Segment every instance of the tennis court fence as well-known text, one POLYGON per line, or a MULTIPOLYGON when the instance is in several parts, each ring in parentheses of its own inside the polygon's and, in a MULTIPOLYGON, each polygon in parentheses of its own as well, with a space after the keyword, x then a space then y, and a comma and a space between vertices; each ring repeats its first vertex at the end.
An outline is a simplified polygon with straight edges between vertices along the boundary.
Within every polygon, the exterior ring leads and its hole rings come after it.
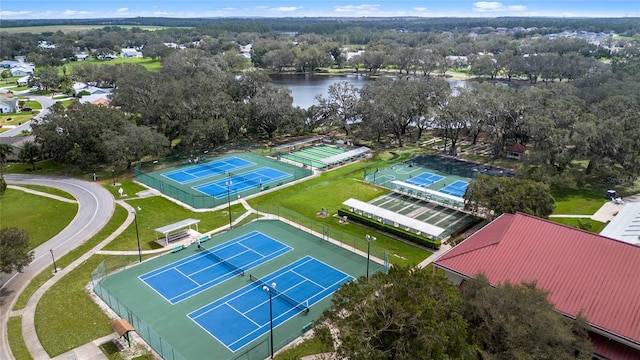
MULTIPOLYGON (((227 197, 217 198, 196 191, 187 186, 178 186, 158 176, 152 176, 149 173, 165 168, 183 164, 185 157, 173 156, 160 160, 140 163, 134 167, 134 174, 136 180, 160 192, 192 207, 198 209, 214 208, 227 203, 227 197)), ((278 186, 304 178, 313 174, 312 170, 305 168, 288 167, 282 171, 285 171, 293 176, 278 182, 277 184, 268 184, 263 187, 260 184, 260 180, 252 180, 243 178, 240 174, 234 174, 232 175, 255 185, 253 188, 242 190, 239 195, 234 194, 234 201, 236 196, 240 195, 244 197, 253 195, 269 188, 269 186, 278 186)), ((204 161, 204 166, 211 158, 203 156, 200 161, 204 161)), ((263 161, 270 161, 266 159, 263 161)))
MULTIPOLYGON (((370 264, 373 273, 380 271, 387 272, 389 267, 387 250, 378 246, 374 243, 370 244, 365 238, 361 238, 330 227, 326 224, 315 219, 307 217, 292 210, 279 206, 262 206, 256 208, 256 220, 266 216, 272 217, 279 220, 289 221, 292 226, 297 227, 303 230, 308 229, 315 233, 316 236, 326 242, 330 239, 337 241, 339 246, 351 250, 358 250, 362 253, 366 253, 369 245, 370 247, 370 255, 383 261, 384 265, 372 260, 370 264)), ((360 255, 353 253, 354 259, 360 257, 360 255)))
POLYGON ((102 286, 102 280, 108 275, 110 266, 119 266, 114 264, 108 264, 104 259, 91 274, 93 290, 95 294, 99 296, 106 304, 122 318, 126 319, 135 329, 136 333, 144 339, 146 343, 150 346, 165 360, 187 360, 183 356, 159 335, 154 329, 141 319, 130 309, 107 289, 102 286))

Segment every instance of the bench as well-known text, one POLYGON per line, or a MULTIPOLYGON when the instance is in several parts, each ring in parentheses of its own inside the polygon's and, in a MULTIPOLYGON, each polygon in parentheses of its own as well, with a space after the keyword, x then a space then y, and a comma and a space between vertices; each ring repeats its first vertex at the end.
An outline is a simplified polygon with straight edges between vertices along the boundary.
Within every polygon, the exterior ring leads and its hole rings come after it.
POLYGON ((174 253, 176 253, 182 250, 183 250, 183 246, 181 245, 174 247, 171 252, 174 253))
POLYGON ((183 230, 172 234, 169 234, 167 237, 168 242, 172 242, 186 237, 189 236, 189 235, 186 230, 183 230))
POLYGON ((209 236, 204 236, 199 239, 199 243, 202 243, 207 241, 211 239, 210 238, 209 236))
POLYGON ((306 332, 310 330, 312 328, 313 324, 314 323, 310 322, 306 324, 302 327, 301 331, 303 332, 306 332))

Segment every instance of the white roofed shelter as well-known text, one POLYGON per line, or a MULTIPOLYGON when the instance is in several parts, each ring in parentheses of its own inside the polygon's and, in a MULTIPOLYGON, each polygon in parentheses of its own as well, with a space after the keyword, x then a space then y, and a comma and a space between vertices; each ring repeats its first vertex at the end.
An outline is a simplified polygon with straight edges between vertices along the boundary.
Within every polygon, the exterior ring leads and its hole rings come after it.
POLYGON ((349 207, 354 212, 377 220, 415 233, 419 235, 425 235, 435 239, 440 240, 442 235, 445 231, 445 229, 386 209, 351 198, 344 202, 343 205, 349 207))
POLYGON ((189 218, 184 220, 155 229, 156 235, 156 242, 158 242, 158 234, 162 234, 165 239, 165 246, 169 246, 169 242, 176 239, 184 237, 189 234, 186 233, 187 227, 190 231, 192 225, 196 225, 196 231, 198 231, 198 224, 200 221, 200 219, 195 219, 189 218))

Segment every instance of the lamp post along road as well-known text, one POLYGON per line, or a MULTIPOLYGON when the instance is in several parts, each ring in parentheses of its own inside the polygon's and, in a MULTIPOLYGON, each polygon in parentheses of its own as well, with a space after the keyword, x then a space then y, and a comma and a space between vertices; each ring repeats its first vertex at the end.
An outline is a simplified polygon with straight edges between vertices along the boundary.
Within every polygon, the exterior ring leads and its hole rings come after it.
POLYGON ((141 210, 141 208, 139 206, 136 211, 135 208, 133 212, 134 216, 135 227, 136 233, 137 243, 139 258, 139 262, 142 262, 141 248, 139 234, 137 216, 137 211, 141 210))
POLYGON ((53 250, 54 249, 50 249, 50 252, 52 257, 54 269, 54 273, 57 273, 57 268, 54 255, 53 250))
POLYGON ((367 245, 367 256, 366 273, 366 277, 368 281, 369 279, 369 270, 370 254, 370 250, 371 242, 377 240, 375 236, 371 236, 368 234, 366 234, 367 245))
POLYGON ((276 285, 275 281, 271 285, 271 289, 268 285, 263 286, 263 290, 269 294, 269 302, 270 324, 270 354, 271 354, 270 358, 273 359, 274 355, 274 347, 273 326, 273 316, 272 297, 273 297, 272 293, 272 289, 275 289, 276 285))
POLYGON ((226 182, 227 190, 228 207, 229 221, 229 229, 232 229, 232 219, 230 203, 230 186, 232 185, 232 181, 230 180, 226 182))

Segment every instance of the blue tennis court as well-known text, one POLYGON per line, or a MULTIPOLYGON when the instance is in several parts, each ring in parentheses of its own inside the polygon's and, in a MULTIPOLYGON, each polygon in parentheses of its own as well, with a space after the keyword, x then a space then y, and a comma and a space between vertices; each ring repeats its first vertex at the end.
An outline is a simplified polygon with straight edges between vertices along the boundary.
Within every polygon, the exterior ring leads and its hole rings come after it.
POLYGON ((192 187, 196 190, 219 199, 227 196, 227 185, 229 181, 231 181, 230 192, 234 194, 256 187, 260 187, 292 176, 291 174, 268 167, 262 167, 262 168, 239 174, 230 173, 232 174, 226 178, 192 187))
POLYGON ((422 187, 426 187, 439 181, 445 177, 427 172, 422 173, 405 180, 405 182, 418 186, 422 187))
POLYGON ((181 184, 192 182, 200 179, 223 174, 233 171, 252 166, 257 164, 250 161, 237 157, 231 157, 194 165, 177 170, 164 173, 161 175, 181 184))
POLYGON ((253 231, 244 235, 207 250, 199 251, 193 255, 139 276, 139 278, 169 302, 175 304, 197 294, 237 275, 243 271, 251 269, 291 250, 292 248, 272 238, 257 231, 253 231))
POLYGON ((437 191, 450 195, 461 197, 464 195, 469 184, 468 182, 459 180, 437 191))
POLYGON ((310 256, 307 256, 261 279, 207 305, 187 315, 196 323, 230 350, 234 352, 268 332, 270 327, 269 293, 263 289, 264 284, 275 284, 276 291, 272 292, 273 326, 276 327, 303 311, 304 306, 309 307, 334 293, 340 286, 354 278, 310 256), (296 306, 292 302, 305 305, 296 306))

